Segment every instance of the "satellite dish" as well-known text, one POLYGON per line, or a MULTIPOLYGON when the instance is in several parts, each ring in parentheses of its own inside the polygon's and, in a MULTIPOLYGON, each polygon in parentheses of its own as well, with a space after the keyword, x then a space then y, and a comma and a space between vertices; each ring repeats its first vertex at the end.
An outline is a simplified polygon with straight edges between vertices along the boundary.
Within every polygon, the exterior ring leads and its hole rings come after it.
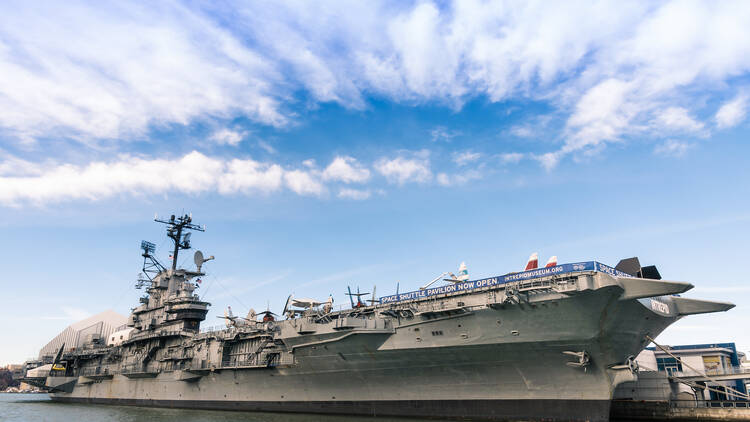
POLYGON ((192 232, 189 232, 183 236, 183 244, 185 248, 189 248, 189 243, 192 232))
POLYGON ((195 252, 194 257, 194 261, 199 273, 204 261, 204 257, 201 251, 199 250, 195 252))

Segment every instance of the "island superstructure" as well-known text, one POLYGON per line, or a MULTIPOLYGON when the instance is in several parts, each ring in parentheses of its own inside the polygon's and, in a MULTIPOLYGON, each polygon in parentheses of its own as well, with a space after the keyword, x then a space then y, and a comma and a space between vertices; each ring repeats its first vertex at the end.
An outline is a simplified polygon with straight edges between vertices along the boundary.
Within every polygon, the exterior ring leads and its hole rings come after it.
POLYGON ((210 306, 197 293, 206 258, 196 251, 193 269, 177 268, 178 253, 190 247, 190 231, 202 231, 189 214, 158 221, 167 225, 167 234, 174 244, 171 267, 163 266, 154 255, 154 244, 142 242, 144 270, 138 284, 147 291, 130 315, 127 328, 111 335, 106 344, 93 344, 63 353, 62 347, 48 370, 26 375, 28 381, 47 386, 54 401, 211 409, 510 420, 607 420, 614 387, 637 377, 636 355, 672 323, 686 315, 725 311, 735 305, 676 296, 694 287, 688 283, 661 280, 654 267, 641 267, 637 260, 624 260, 615 268, 593 261, 555 265, 471 281, 466 273, 447 279, 446 285, 381 297, 358 302, 350 309, 334 310, 330 301, 288 300, 283 319, 276 319, 270 311, 242 318, 226 313, 227 328, 201 332, 200 326, 210 306))

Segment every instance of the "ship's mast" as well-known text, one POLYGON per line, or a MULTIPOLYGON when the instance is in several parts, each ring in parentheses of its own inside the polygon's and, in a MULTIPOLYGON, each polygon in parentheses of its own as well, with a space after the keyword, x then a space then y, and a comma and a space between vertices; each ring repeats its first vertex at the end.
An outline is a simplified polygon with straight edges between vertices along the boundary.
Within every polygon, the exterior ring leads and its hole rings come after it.
POLYGON ((203 232, 205 229, 198 225, 192 223, 192 217, 187 214, 183 216, 175 217, 175 215, 171 215, 169 220, 162 220, 155 218, 156 221, 167 225, 167 235, 174 241, 174 249, 172 258, 172 270, 176 270, 178 256, 180 249, 190 249, 190 242, 189 244, 190 233, 186 233, 184 237, 182 236, 184 230, 194 230, 203 232))

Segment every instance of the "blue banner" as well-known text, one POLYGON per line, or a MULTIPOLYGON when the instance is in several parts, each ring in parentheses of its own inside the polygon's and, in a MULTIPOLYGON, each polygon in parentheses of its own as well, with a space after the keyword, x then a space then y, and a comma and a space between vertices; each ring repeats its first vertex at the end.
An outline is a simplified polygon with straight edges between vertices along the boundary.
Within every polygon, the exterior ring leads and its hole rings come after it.
POLYGON ((393 295, 380 297, 380 303, 385 304, 424 298, 434 296, 451 293, 466 291, 500 285, 512 282, 520 281, 567 273, 587 271, 600 271, 615 276, 632 277, 628 274, 624 273, 606 265, 593 261, 559 265, 554 267, 542 268, 499 276, 470 281, 454 283, 442 286, 393 295))

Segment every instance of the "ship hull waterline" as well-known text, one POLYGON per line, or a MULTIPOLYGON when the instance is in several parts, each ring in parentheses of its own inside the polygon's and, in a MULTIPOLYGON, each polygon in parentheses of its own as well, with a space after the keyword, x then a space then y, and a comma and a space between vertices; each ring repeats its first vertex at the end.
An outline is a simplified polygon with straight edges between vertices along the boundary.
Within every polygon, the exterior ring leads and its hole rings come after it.
POLYGON ((404 417, 446 419, 460 419, 506 421, 533 420, 556 421, 609 421, 610 400, 552 400, 548 399, 518 400, 410 400, 356 401, 280 401, 274 402, 260 401, 178 400, 122 399, 68 397, 57 397, 52 399, 64 403, 96 404, 153 407, 209 410, 289 413, 299 413, 385 417, 404 417))

